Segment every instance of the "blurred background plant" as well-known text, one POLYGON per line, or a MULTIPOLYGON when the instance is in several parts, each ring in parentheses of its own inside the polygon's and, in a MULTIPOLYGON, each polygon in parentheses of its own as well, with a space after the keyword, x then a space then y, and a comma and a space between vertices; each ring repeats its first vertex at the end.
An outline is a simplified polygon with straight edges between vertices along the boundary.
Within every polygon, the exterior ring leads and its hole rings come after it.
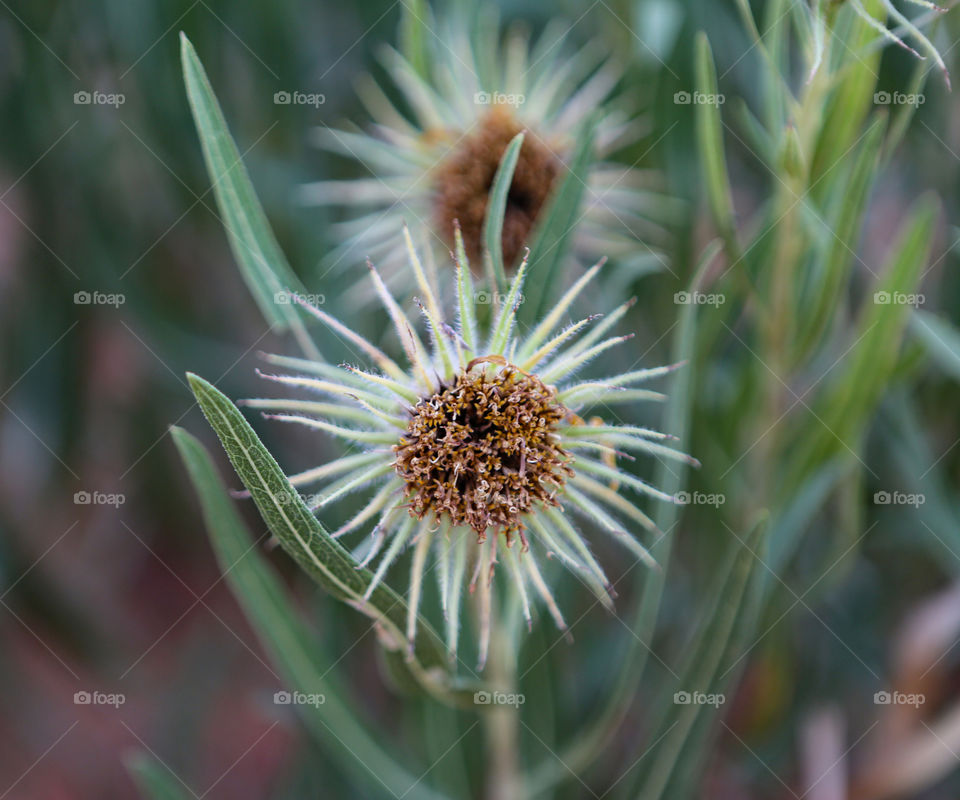
MULTIPOLYGON (((690 404, 683 446, 705 465, 681 487, 690 499, 678 521, 659 520, 675 542, 667 578, 610 569, 620 595, 613 619, 572 579, 560 580, 560 599, 577 641, 569 648, 542 623, 521 640, 519 753, 530 788, 546 796, 955 797, 958 791, 955 720, 958 429, 955 398, 960 369, 955 238, 960 121, 934 62, 893 46, 848 3, 824 3, 821 25, 814 4, 641 0, 593 4, 501 4, 501 17, 541 31, 557 16, 570 21, 572 44, 600 38, 626 67, 620 92, 648 99, 650 130, 616 157, 622 164, 660 170, 667 195, 682 200, 658 274, 590 287, 601 308, 638 294, 626 321, 641 344, 621 367, 690 355, 670 394, 690 404), (672 702, 683 691, 727 696, 719 706, 672 702), (925 695, 921 705, 876 702, 876 692, 925 695)), ((361 171, 310 147, 310 127, 367 120, 351 86, 383 42, 396 41, 404 4, 97 3, 41 2, 0 8, 0 95, 7 132, 0 147, 0 278, 4 343, 0 452, 0 630, 3 636, 0 789, 10 797, 137 796, 122 759, 135 751, 139 784, 217 797, 389 796, 386 761, 368 771, 349 753, 352 718, 366 719, 416 781, 414 792, 477 797, 487 784, 477 714, 399 695, 384 680, 370 622, 329 599, 280 554, 264 553, 271 572, 242 571, 234 578, 292 606, 285 618, 300 631, 299 669, 350 675, 349 685, 318 688, 347 707, 333 728, 331 708, 303 707, 305 728, 271 700, 292 681, 269 639, 261 645, 222 579, 166 425, 206 432, 181 376, 196 370, 233 398, 255 393, 255 351, 291 349, 291 339, 271 334, 232 265, 184 94, 175 33, 184 29, 201 55, 277 237, 304 287, 333 301, 356 277, 325 272, 333 216, 296 203, 295 187, 318 176, 353 178, 361 171), (75 692, 123 693, 120 708, 74 702, 75 692), (323 105, 274 103, 275 92, 323 93, 323 105)), ((264 429, 265 440, 294 467, 317 464, 336 451, 327 443, 264 429)), ((958 16, 917 9, 918 25, 951 66, 958 16)), ((665 414, 638 408, 635 418, 683 434, 683 401, 665 414)), ((251 507, 234 508, 258 542, 266 530, 251 507)), ((332 364, 350 355, 328 337, 321 342, 332 364)), ((616 566, 617 551, 598 542, 597 560, 616 566)), ((378 315, 361 318, 365 333, 381 331, 378 315)), ((862 3, 880 21, 884 4, 862 3)))

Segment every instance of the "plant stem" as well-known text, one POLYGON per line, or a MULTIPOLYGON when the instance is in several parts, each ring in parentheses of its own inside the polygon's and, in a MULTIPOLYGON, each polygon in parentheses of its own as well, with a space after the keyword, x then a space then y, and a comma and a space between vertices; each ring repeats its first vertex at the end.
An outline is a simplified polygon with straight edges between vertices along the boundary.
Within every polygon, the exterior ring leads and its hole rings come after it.
MULTIPOLYGON (((493 703, 483 714, 487 752, 487 800, 521 800, 523 795, 518 763, 519 743, 519 706, 515 704, 493 703)), ((495 615, 491 637, 488 665, 491 684, 506 693, 514 694, 516 690, 516 656, 508 626, 500 615, 495 615)))

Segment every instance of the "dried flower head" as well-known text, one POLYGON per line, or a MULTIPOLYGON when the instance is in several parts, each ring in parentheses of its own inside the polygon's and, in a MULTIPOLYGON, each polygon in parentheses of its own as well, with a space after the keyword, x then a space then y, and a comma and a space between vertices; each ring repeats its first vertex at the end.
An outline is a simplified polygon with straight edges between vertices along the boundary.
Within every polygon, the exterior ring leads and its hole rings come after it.
POLYGON ((332 253, 330 260, 346 269, 364 257, 373 258, 388 284, 403 296, 415 287, 401 255, 392 245, 393 233, 411 217, 418 223, 419 249, 440 263, 453 246, 454 222, 459 221, 467 254, 476 267, 480 262, 482 225, 493 178, 507 144, 520 131, 526 132, 508 199, 502 242, 507 270, 514 268, 566 173, 578 138, 589 120, 594 120, 593 157, 579 179, 584 184, 583 215, 573 239, 574 254, 589 263, 606 254, 628 275, 661 264, 658 248, 667 240, 665 228, 677 206, 659 191, 660 178, 648 170, 626 167, 607 160, 612 152, 637 142, 648 128, 632 108, 637 100, 616 93, 622 70, 603 45, 595 41, 572 53, 563 46, 569 26, 550 27, 532 46, 525 31, 517 27, 500 43, 490 18, 496 15, 486 7, 482 24, 468 22, 462 13, 424 23, 438 34, 426 36, 426 64, 419 70, 397 51, 387 48, 383 60, 409 113, 399 110, 368 75, 357 88, 375 123, 369 133, 321 127, 315 140, 323 148, 353 160, 365 175, 361 179, 313 182, 302 187, 303 202, 351 208, 351 215, 334 230, 344 245, 332 253))
POLYGON ((556 495, 572 471, 566 463, 572 459, 558 444, 557 427, 569 413, 556 399, 556 389, 548 388, 537 378, 500 359, 477 358, 457 374, 449 386, 441 384, 433 395, 423 399, 413 408, 406 432, 394 450, 397 454, 397 472, 405 482, 404 490, 411 502, 411 511, 421 520, 429 511, 439 517, 446 515, 454 526, 470 526, 482 539, 488 529, 504 532, 508 539, 513 531, 524 532, 522 516, 531 512, 537 504, 559 506, 556 495), (492 361, 504 364, 501 370, 490 373, 485 366, 492 361))
POLYGON ((370 594, 407 546, 413 547, 409 595, 408 640, 413 642, 428 553, 433 549, 450 655, 456 654, 464 586, 480 596, 480 664, 488 651, 494 566, 502 562, 521 597, 527 622, 532 620, 530 595, 539 595, 561 630, 566 624, 538 565, 549 555, 576 571, 604 604, 611 605, 610 583, 574 523, 572 511, 610 534, 645 564, 655 563, 646 547, 626 527, 635 523, 651 535, 659 533, 649 516, 616 490, 620 487, 670 503, 676 499, 616 466, 631 451, 694 462, 662 442, 672 437, 643 427, 583 421, 578 413, 588 406, 640 399, 662 399, 662 395, 630 387, 669 372, 672 366, 639 370, 598 380, 576 380, 571 377, 584 365, 631 336, 603 337, 631 306, 627 302, 605 319, 596 314, 557 330, 574 300, 601 267, 602 261, 588 271, 525 338, 515 335, 514 324, 527 262, 521 262, 507 296, 483 337, 478 330, 474 288, 461 237, 457 234, 457 319, 455 328, 442 313, 436 289, 419 259, 408 231, 404 229, 406 252, 424 301, 419 305, 433 342, 428 349, 372 265, 372 281, 392 320, 410 366, 404 369, 383 351, 319 308, 306 306, 313 315, 376 364, 377 371, 270 355, 267 359, 291 372, 263 376, 280 384, 309 389, 326 396, 326 400, 260 399, 244 401, 249 406, 277 413, 267 415, 335 435, 364 450, 289 477, 294 487, 327 484, 313 505, 316 511, 359 489, 372 494, 360 511, 333 534, 338 537, 367 528, 353 555, 364 565, 376 564, 370 594))
MULTIPOLYGON (((467 255, 473 263, 479 264, 483 247, 482 234, 490 189, 502 157, 510 141, 523 129, 512 113, 501 106, 496 106, 479 119, 476 128, 465 136, 437 167, 431 177, 433 193, 433 216, 435 227, 449 247, 453 248, 455 223, 459 222, 467 255)), ((514 265, 529 240, 539 214, 550 194, 561 168, 560 158, 538 139, 527 136, 521 148, 508 195, 503 223, 502 244, 504 263, 514 265)))

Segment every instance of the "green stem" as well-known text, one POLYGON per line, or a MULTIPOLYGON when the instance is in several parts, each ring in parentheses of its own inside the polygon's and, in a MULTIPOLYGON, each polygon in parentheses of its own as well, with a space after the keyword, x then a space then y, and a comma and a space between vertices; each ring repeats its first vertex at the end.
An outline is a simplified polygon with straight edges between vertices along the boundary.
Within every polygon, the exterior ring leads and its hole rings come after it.
MULTIPOLYGON (((495 695, 493 701, 482 715, 486 742, 487 758, 487 800, 520 800, 523 796, 522 782, 519 771, 519 704, 498 702, 495 695)), ((508 623, 500 615, 495 615, 491 637, 488 665, 490 683, 507 695, 516 695, 516 653, 508 623)))
POLYGON ((770 313, 761 320, 764 336, 763 358, 770 371, 765 381, 763 413, 759 416, 755 440, 762 442, 749 469, 755 486, 764 488, 756 495, 760 501, 749 513, 769 507, 772 500, 769 465, 776 462, 779 443, 779 421, 788 398, 787 385, 794 368, 797 332, 797 303, 798 271, 802 266, 802 255, 808 247, 802 227, 802 206, 810 192, 809 161, 812 157, 822 122, 822 113, 831 80, 826 68, 818 71, 804 88, 795 111, 794 130, 784 130, 782 141, 784 175, 779 181, 775 211, 778 222, 767 304, 770 313))

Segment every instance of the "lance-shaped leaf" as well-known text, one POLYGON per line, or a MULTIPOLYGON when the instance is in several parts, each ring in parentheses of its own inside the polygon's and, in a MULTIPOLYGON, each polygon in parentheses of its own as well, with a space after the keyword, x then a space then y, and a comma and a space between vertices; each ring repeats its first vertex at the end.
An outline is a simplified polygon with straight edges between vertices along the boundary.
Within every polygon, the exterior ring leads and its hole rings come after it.
POLYGON ((567 162, 566 169, 557 189, 540 215, 530 247, 531 251, 529 269, 531 276, 524 289, 525 300, 518 313, 521 320, 529 324, 545 315, 551 297, 551 289, 556 285, 576 227, 587 185, 587 175, 595 155, 594 144, 598 115, 593 115, 585 120, 576 137, 576 144, 567 162))
POLYGON ((841 202, 837 204, 836 218, 829 223, 833 235, 829 237, 827 249, 823 256, 819 256, 811 271, 813 284, 801 321, 797 347, 798 354, 808 354, 816 345, 827 329, 845 295, 843 288, 849 276, 851 265, 858 246, 865 208, 876 173, 878 158, 883 139, 884 121, 879 117, 872 124, 865 136, 849 174, 844 173, 845 183, 841 202))
POLYGON ((126 759, 126 766, 142 796, 151 800, 186 800, 195 796, 193 791, 185 788, 180 779, 174 775, 156 759, 144 753, 138 753, 126 759))
POLYGON ((505 149, 499 165, 489 194, 483 230, 483 240, 492 269, 496 291, 501 293, 507 290, 507 282, 503 257, 502 236, 504 218, 509 191, 511 187, 514 173, 524 138, 522 131, 514 137, 505 149))
MULTIPOLYGON (((377 737, 364 726, 342 689, 333 669, 320 663, 323 649, 290 600, 279 578, 257 547, 220 478, 209 454, 197 439, 182 429, 173 428, 171 433, 199 497, 203 515, 218 562, 227 582, 259 637, 290 688, 324 697, 324 703, 297 705, 307 728, 320 744, 343 762, 359 781, 377 791, 385 786, 404 789, 426 800, 439 800, 436 794, 383 749, 377 737)), ((163 788, 164 775, 155 764, 140 762, 141 780, 163 788)), ((153 795, 158 798, 176 796, 168 793, 153 795)), ((329 655, 329 661, 334 664, 337 656, 329 655)))
MULTIPOLYGON (((863 49, 876 39, 876 31, 862 18, 855 16, 847 21, 850 26, 841 32, 831 31, 828 41, 832 47, 835 41, 842 41, 843 47, 837 49, 845 62, 842 69, 834 73, 840 78, 831 88, 822 112, 822 122, 811 163, 810 180, 810 196, 819 204, 836 192, 838 184, 828 178, 832 172, 837 179, 843 176, 833 168, 842 162, 862 131, 864 119, 873 106, 873 94, 881 54, 879 49, 864 53, 863 49)), ((866 0, 864 5, 871 15, 878 15, 880 3, 876 0, 866 0)))
MULTIPOLYGON (((765 542, 761 539, 738 613, 720 661, 720 665, 707 693, 716 696, 723 695, 725 701, 731 694, 746 666, 748 654, 756 642, 757 623, 764 605, 764 578, 770 574, 765 542)), ((703 766, 709 754, 710 743, 717 735, 717 719, 722 714, 720 705, 701 708, 686 738, 670 778, 662 794, 666 798, 695 796, 695 783, 703 774, 703 766)), ((758 524, 761 528, 766 524, 762 519, 758 524)))
POLYGON ((920 494, 925 501, 909 513, 920 522, 915 531, 927 544, 932 556, 944 569, 960 575, 960 518, 952 477, 943 460, 938 463, 938 455, 931 445, 931 434, 924 429, 922 416, 914 398, 897 396, 885 406, 881 424, 877 426, 880 436, 905 490, 920 494))
POLYGON ((423 78, 427 77, 429 65, 426 41, 432 35, 429 25, 430 10, 424 0, 411 0, 402 4, 401 24, 400 29, 401 51, 403 55, 417 74, 423 78))
POLYGON ((960 330, 948 320, 931 312, 915 311, 910 320, 910 332, 925 346, 933 364, 953 379, 960 380, 960 330))
POLYGON ((696 702, 700 695, 716 697, 743 658, 738 655, 731 664, 732 644, 739 644, 754 625, 757 602, 761 594, 759 577, 764 569, 766 519, 765 515, 745 538, 733 534, 732 552, 727 565, 718 571, 718 583, 706 594, 708 611, 691 644, 676 686, 677 693, 663 698, 665 705, 651 739, 656 744, 649 754, 646 776, 638 796, 650 800, 678 796, 668 791, 668 787, 682 778, 701 757, 699 745, 705 741, 703 719, 714 719, 721 703, 696 702))
POLYGON ((859 447, 859 439, 888 384, 898 361, 904 329, 911 311, 910 301, 927 261, 938 207, 936 201, 928 197, 918 201, 903 228, 880 281, 866 299, 853 335, 855 344, 844 360, 842 373, 818 398, 812 408, 821 424, 812 432, 801 432, 783 483, 783 488, 799 485, 822 464, 837 454, 853 458, 859 447))
POLYGON ((257 197, 237 147, 231 136, 213 90, 195 50, 185 35, 181 34, 181 59, 187 95, 200 140, 208 173, 232 251, 247 285, 266 320, 281 330, 292 329, 304 349, 316 358, 315 349, 307 336, 296 305, 285 301, 287 291, 302 291, 302 285, 290 267, 276 240, 257 197))
MULTIPOLYGON (((697 142, 710 206, 718 231, 724 242, 728 259, 733 263, 739 259, 740 249, 737 238, 731 187, 725 159, 719 103, 700 103, 695 108, 697 142)), ((709 96, 718 97, 717 76, 708 37, 701 31, 696 38, 696 78, 698 91, 709 96)))
MULTIPOLYGON (((275 460, 231 401, 208 382, 193 374, 188 374, 188 380, 201 408, 220 439, 233 465, 271 531, 283 547, 311 577, 332 594, 375 620, 381 643, 390 650, 408 646, 405 635, 407 612, 406 601, 381 582, 367 601, 363 597, 373 577, 369 570, 358 568, 358 564, 344 548, 330 536, 304 503, 275 460)), ((426 620, 420 619, 416 643, 406 664, 419 684, 443 701, 470 706, 475 686, 460 685, 453 678, 442 641, 426 620)))

